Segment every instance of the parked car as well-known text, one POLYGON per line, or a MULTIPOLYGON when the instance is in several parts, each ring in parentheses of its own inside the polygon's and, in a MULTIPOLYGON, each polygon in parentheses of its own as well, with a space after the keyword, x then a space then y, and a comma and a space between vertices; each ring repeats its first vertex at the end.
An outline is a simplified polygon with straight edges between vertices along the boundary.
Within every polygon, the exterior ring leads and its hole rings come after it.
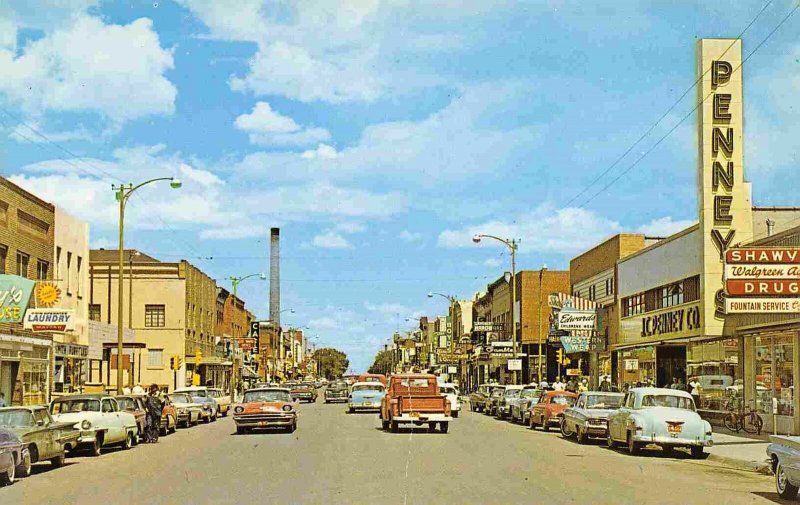
POLYGON ((0 428, 0 485, 10 485, 15 481, 18 469, 25 470, 27 461, 28 473, 30 470, 30 460, 27 449, 21 439, 13 432, 7 429, 0 428))
POLYGON ((450 412, 450 403, 440 392, 436 377, 431 374, 413 374, 396 374, 391 377, 387 391, 381 404, 381 411, 380 416, 383 429, 398 432, 400 424, 412 423, 418 426, 428 424, 429 431, 433 432, 438 424, 441 431, 446 434, 449 429, 449 423, 452 419, 450 412))
POLYGON ((497 412, 500 400, 502 399, 505 393, 506 385, 494 386, 491 393, 486 402, 486 407, 482 413, 494 416, 498 413, 497 412))
POLYGON ((176 431, 177 429, 177 409, 170 400, 168 395, 162 393, 160 396, 163 406, 162 407, 162 412, 160 422, 160 433, 165 436, 176 431))
POLYGON ((666 450, 670 450, 676 447, 689 447, 693 457, 700 458, 704 456, 704 447, 713 445, 711 425, 697 414, 693 398, 688 392, 662 388, 648 388, 633 388, 626 393, 621 407, 609 417, 607 443, 609 447, 613 447, 618 443, 625 443, 630 454, 637 454, 646 444, 655 444, 666 450))
POLYGON ((62 423, 54 421, 45 406, 20 406, 14 407, 0 408, 0 428, 11 431, 19 437, 27 450, 27 460, 16 472, 17 477, 26 477, 30 472, 30 465, 42 461, 48 461, 55 467, 63 466, 66 451, 76 446, 80 432, 75 429, 73 423, 62 423))
POLYGON ((241 404, 234 407, 233 416, 237 429, 237 434, 243 434, 253 429, 278 427, 286 429, 290 433, 296 430, 298 416, 289 390, 284 388, 260 388, 258 389, 250 389, 245 392, 241 404))
POLYGON ((179 393, 188 393, 191 397, 193 402, 201 405, 201 418, 207 423, 214 421, 217 419, 219 411, 219 406, 215 400, 211 396, 208 392, 207 388, 202 386, 193 386, 191 387, 176 388, 174 392, 179 393))
POLYGON ((540 426, 544 431, 548 431, 551 426, 560 426, 564 411, 573 406, 578 395, 574 393, 565 391, 548 391, 539 397, 539 401, 531 408, 529 425, 532 430, 540 426))
POLYGON ((176 410, 177 425, 187 428, 199 422, 201 418, 203 408, 201 404, 195 403, 192 398, 188 393, 170 393, 166 395, 170 402, 176 410))
POLYGON ((121 412, 115 399, 109 395, 101 394, 86 394, 62 397, 51 401, 49 411, 53 419, 58 422, 71 423, 81 432, 77 442, 77 449, 86 448, 92 456, 98 456, 102 448, 112 445, 119 445, 124 449, 130 449, 139 434, 135 417, 131 413, 121 412))
POLYGON ((372 382, 356 382, 350 389, 348 400, 348 409, 350 413, 360 410, 379 410, 382 400, 386 393, 384 385, 376 380, 372 382))
POLYGON ((608 392, 584 392, 579 394, 574 406, 565 411, 561 425, 561 432, 565 439, 574 435, 578 443, 585 443, 588 437, 594 437, 607 438, 608 417, 622 405, 624 394, 608 392))
POLYGON ((510 400, 510 404, 509 415, 512 422, 520 422, 526 426, 529 421, 531 407, 536 404, 543 393, 543 391, 536 386, 525 386, 520 392, 519 396, 510 400))
POLYGON ((135 417, 138 429, 138 436, 134 441, 134 445, 139 444, 139 438, 144 436, 146 424, 146 410, 143 397, 135 395, 114 396, 121 411, 129 413, 135 417))
POLYGON ((486 410, 489 398, 493 389, 502 386, 495 384, 482 384, 469 396, 470 408, 472 411, 479 412, 485 412, 486 410))
POLYGON ((231 399, 230 394, 218 388, 208 388, 208 392, 216 402, 218 406, 218 413, 224 417, 228 415, 229 410, 231 406, 231 399))
POLYGON ((770 443, 766 450, 770 460, 772 470, 775 477, 776 490, 781 498, 789 500, 797 499, 798 491, 800 488, 800 437, 796 436, 780 436, 770 435, 770 443))
POLYGON ((291 398, 295 401, 305 401, 311 403, 316 402, 317 397, 317 393, 315 388, 308 384, 299 384, 291 386, 290 391, 291 398))
POLYGON ((451 414, 453 418, 458 418, 461 408, 461 403, 459 397, 459 393, 458 389, 455 384, 451 383, 441 383, 439 386, 440 392, 450 401, 451 414))
POLYGON ((497 401, 496 414, 495 414, 498 419, 504 419, 510 414, 510 400, 518 398, 523 387, 520 385, 508 385, 503 392, 503 394, 497 401))
POLYGON ((333 382, 324 390, 324 399, 325 403, 338 402, 347 402, 349 393, 348 386, 345 382, 333 382))

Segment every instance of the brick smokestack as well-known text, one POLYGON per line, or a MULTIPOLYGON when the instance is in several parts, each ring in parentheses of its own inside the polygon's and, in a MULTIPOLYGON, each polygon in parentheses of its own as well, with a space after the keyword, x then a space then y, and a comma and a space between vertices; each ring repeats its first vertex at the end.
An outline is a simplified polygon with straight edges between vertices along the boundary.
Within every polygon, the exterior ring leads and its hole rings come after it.
POLYGON ((280 328, 280 264, 279 251, 280 247, 279 240, 279 228, 273 227, 270 232, 270 277, 269 300, 269 318, 280 328))

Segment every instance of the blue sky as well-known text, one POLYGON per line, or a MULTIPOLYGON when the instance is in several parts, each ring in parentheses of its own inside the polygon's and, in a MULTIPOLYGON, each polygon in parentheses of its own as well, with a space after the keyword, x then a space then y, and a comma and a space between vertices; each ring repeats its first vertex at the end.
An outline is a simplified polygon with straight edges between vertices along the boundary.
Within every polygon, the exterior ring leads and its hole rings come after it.
MULTIPOLYGON (((202 0, 119 2, 88 0, 13 1, 0 3, 0 163, 3 175, 90 222, 93 247, 115 247, 116 208, 110 184, 166 175, 181 177, 184 188, 148 187, 130 202, 126 243, 164 260, 188 259, 224 284, 227 277, 266 270, 269 227, 282 227, 282 297, 286 323, 307 327, 320 343, 347 351, 355 370, 364 369, 395 328, 410 329, 408 317, 445 312, 445 300, 425 297, 429 290, 469 297, 508 268, 508 255, 492 244, 473 245, 469 238, 476 231, 521 239, 519 267, 566 269, 570 258, 613 233, 635 230, 664 236, 696 220, 696 127, 693 115, 609 189, 596 194, 682 119, 694 107, 694 90, 623 160, 583 194, 574 198, 638 139, 695 80, 695 40, 700 37, 735 37, 758 15, 742 38, 748 55, 794 6, 787 0, 768 2, 648 2, 506 1, 306 0, 302 1, 202 0)), ((745 168, 757 205, 797 205, 791 193, 800 181, 797 173, 800 46, 797 41, 798 16, 793 16, 745 64, 745 168)), ((240 288, 251 309, 265 317, 268 284, 250 280, 240 288)))

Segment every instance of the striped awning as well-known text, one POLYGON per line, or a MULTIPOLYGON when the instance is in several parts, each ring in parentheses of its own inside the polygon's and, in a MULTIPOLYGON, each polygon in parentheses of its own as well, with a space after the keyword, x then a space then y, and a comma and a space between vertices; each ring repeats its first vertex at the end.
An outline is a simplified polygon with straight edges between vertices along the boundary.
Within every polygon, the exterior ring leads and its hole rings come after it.
POLYGON ((562 309, 566 307, 570 307, 576 310, 594 310, 599 306, 596 302, 586 299, 566 294, 567 293, 553 293, 549 295, 548 301, 551 308, 562 309))

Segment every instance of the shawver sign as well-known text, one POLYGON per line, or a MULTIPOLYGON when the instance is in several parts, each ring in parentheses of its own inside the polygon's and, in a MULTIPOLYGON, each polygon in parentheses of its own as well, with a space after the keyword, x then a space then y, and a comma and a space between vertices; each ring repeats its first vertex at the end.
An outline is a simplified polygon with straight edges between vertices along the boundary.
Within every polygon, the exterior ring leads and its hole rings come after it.
POLYGON ((28 329, 34 331, 42 331, 59 332, 72 331, 75 329, 74 310, 62 309, 30 309, 26 311, 23 323, 24 329, 28 329))
POLYGON ((725 251, 725 291, 728 296, 725 301, 727 313, 800 313, 800 248, 733 248, 725 251))

